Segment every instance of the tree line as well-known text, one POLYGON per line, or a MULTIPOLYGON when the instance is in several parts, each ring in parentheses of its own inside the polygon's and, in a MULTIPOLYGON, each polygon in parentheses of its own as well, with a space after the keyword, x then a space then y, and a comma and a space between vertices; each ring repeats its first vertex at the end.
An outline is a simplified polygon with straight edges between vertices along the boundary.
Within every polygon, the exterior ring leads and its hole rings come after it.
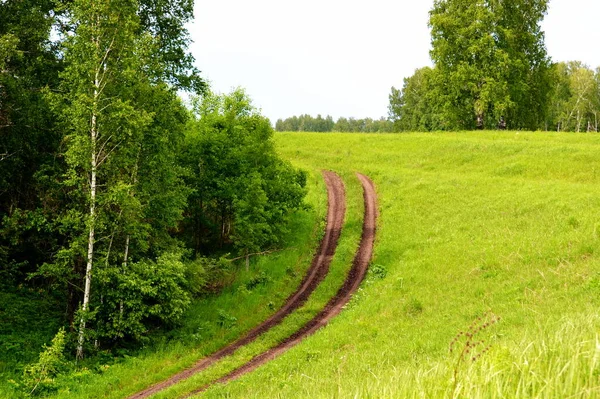
POLYGON ((580 62, 565 62, 553 63, 547 55, 540 23, 547 12, 548 0, 475 1, 471 0, 436 0, 430 14, 429 22, 432 38, 431 57, 435 66, 417 69, 413 75, 405 79, 402 89, 392 88, 389 97, 389 117, 396 131, 462 130, 503 128, 525 130, 598 131, 598 115, 600 111, 600 68, 593 70, 580 62))
POLYGON ((303 115, 290 117, 285 119, 278 119, 275 125, 275 130, 281 132, 358 132, 366 133, 389 132, 393 132, 393 123, 385 118, 376 119, 368 118, 360 119, 340 117, 335 123, 333 118, 329 115, 324 118, 319 114, 316 118, 306 114, 303 115))
MULTIPOLYGON (((186 0, 131 0, 109 1, 79 0, 25 0, 0 3, 0 272, 0 290, 18 294, 36 290, 59 302, 65 311, 61 322, 71 331, 70 340, 78 358, 87 353, 142 339, 152 328, 176 325, 192 298, 214 283, 209 272, 220 267, 219 255, 234 251, 243 256, 278 245, 290 212, 303 206, 307 176, 276 156, 269 120, 259 113, 244 90, 238 89, 227 95, 212 95, 188 51, 189 38, 185 26, 193 17, 193 2, 186 0), (193 107, 187 107, 177 95, 180 90, 193 94, 193 107)), ((23 348, 13 348, 17 358, 23 348)))

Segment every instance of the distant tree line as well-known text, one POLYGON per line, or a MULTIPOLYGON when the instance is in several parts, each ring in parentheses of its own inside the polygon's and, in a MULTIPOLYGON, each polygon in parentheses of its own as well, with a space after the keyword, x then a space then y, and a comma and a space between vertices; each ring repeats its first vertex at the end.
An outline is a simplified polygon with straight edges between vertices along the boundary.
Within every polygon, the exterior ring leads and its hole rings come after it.
POLYGON ((507 129, 577 131, 599 131, 598 115, 600 111, 600 69, 593 70, 579 62, 553 63, 547 55, 540 23, 547 12, 548 0, 508 0, 504 1, 436 0, 430 14, 429 24, 432 36, 431 56, 435 66, 417 69, 413 75, 405 79, 402 89, 392 87, 389 99, 389 117, 396 131, 431 131, 436 130, 507 129))
POLYGON ((284 120, 278 119, 275 125, 276 131, 282 132, 286 131, 293 132, 351 132, 374 133, 392 132, 394 127, 392 122, 385 118, 376 119, 368 118, 360 119, 340 117, 336 122, 329 115, 324 118, 319 114, 316 118, 306 114, 304 115, 289 117, 284 120))

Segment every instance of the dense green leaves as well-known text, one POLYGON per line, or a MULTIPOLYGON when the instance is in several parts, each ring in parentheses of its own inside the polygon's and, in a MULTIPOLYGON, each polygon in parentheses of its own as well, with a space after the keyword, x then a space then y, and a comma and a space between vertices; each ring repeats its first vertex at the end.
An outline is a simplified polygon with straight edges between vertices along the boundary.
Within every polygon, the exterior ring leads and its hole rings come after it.
POLYGON ((58 74, 62 65, 55 46, 49 39, 51 27, 57 14, 51 10, 56 6, 54 1, 5 1, 0 4, 0 84, 0 263, 12 271, 8 277, 2 269, 3 278, 21 277, 46 259, 48 252, 54 250, 57 237, 48 236, 43 218, 50 219, 57 205, 53 198, 57 195, 55 182, 45 177, 60 172, 62 166, 61 159, 56 156, 61 138, 42 91, 43 87, 56 88, 58 83, 58 74))
POLYGON ((24 387, 27 393, 31 395, 38 392, 54 388, 54 378, 59 372, 64 361, 64 350, 66 342, 66 333, 64 329, 60 329, 52 341, 51 345, 45 347, 40 354, 38 362, 30 365, 24 369, 23 382, 24 387))
POLYGON ((430 14, 432 44, 431 57, 434 63, 433 69, 425 68, 417 70, 414 76, 405 80, 403 89, 399 91, 393 87, 390 97, 390 118, 395 121, 396 130, 450 130, 496 128, 503 119, 508 128, 536 130, 545 126, 551 91, 551 77, 550 62, 546 54, 540 23, 547 11, 548 0, 525 1, 521 0, 498 1, 476 0, 436 0, 430 14))
POLYGON ((195 103, 196 118, 190 125, 182 158, 189 171, 188 185, 196 189, 189 199, 185 222, 186 240, 197 253, 232 245, 242 253, 252 252, 277 245, 285 228, 285 222, 289 212, 301 206, 305 191, 306 178, 303 172, 294 169, 276 156, 272 140, 273 130, 268 120, 259 114, 244 91, 238 89, 227 95, 219 96, 210 93, 195 103))
MULTIPOLYGON (((193 113, 186 109, 178 95, 180 89, 203 95, 206 87, 187 49, 190 40, 185 26, 193 18, 193 0, 120 0, 107 2, 93 0, 0 2, 0 291, 15 299, 29 290, 51 291, 63 315, 54 315, 53 333, 62 324, 79 333, 78 355, 104 349, 143 339, 151 329, 175 326, 190 303, 190 298, 219 289, 229 279, 231 261, 214 260, 232 249, 245 254, 280 245, 288 214, 303 204, 305 175, 277 158, 271 138, 273 131, 268 120, 259 114, 241 89, 227 96, 205 95, 193 113), (207 257, 193 258, 200 252, 207 257)), ((66 347, 73 348, 72 334, 66 347)))
POLYGON ((392 87, 391 93, 389 97, 389 115, 394 127, 394 131, 437 130, 444 128, 435 117, 439 114, 434 110, 437 105, 437 101, 435 97, 434 70, 428 67, 416 70, 413 76, 404 79, 404 87, 400 90, 392 87))
POLYGON ((100 269, 97 274, 99 290, 103 293, 101 302, 95 307, 97 321, 94 333, 96 339, 105 340, 115 340, 125 338, 141 339, 147 334, 149 327, 165 325, 169 326, 177 323, 190 303, 190 296, 186 289, 185 273, 186 269, 181 254, 173 253, 165 253, 155 261, 147 259, 129 264, 127 268, 117 267, 100 269))
POLYGON ((491 1, 441 0, 435 2, 430 15, 430 24, 432 35, 432 48, 431 55, 436 67, 436 71, 440 76, 439 97, 443 104, 442 114, 450 128, 468 129, 475 127, 495 127, 501 117, 507 117, 510 128, 523 128, 536 129, 536 121, 529 121, 522 108, 535 115, 544 109, 546 91, 536 89, 544 84, 541 80, 545 79, 548 62, 539 25, 547 10, 547 0, 525 1, 491 1), (534 107, 531 98, 536 98, 541 107, 534 107))

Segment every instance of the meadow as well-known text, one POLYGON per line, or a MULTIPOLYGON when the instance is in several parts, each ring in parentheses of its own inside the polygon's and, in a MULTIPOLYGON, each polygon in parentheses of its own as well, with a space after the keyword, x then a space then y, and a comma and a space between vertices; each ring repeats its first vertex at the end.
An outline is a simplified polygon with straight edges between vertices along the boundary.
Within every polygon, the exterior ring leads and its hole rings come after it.
POLYGON ((280 155, 308 170, 327 168, 347 175, 356 170, 371 177, 378 190, 380 214, 372 273, 350 306, 327 327, 274 361, 232 383, 210 389, 201 397, 278 398, 435 398, 439 397, 498 398, 514 397, 559 398, 591 398, 600 396, 600 315, 600 135, 509 132, 411 134, 391 135, 283 133, 276 136, 280 155))
MULTIPOLYGON (((122 398, 183 368, 235 338, 265 318, 282 303, 306 270, 323 228, 326 198, 321 169, 336 171, 346 183, 347 209, 345 224, 329 275, 302 308, 257 341, 199 374, 155 396, 159 398, 176 398, 225 374, 286 337, 317 313, 343 282, 359 240, 362 220, 362 193, 355 172, 361 172, 375 181, 380 211, 374 257, 367 279, 345 310, 327 326, 280 357, 231 383, 215 386, 197 397, 218 398, 530 398, 591 398, 600 396, 600 237, 600 135, 506 132, 419 134, 342 134, 280 133, 275 136, 279 154, 310 173, 309 209, 294 216, 287 250, 254 259, 248 274, 241 269, 235 282, 220 295, 199 300, 188 313, 184 326, 133 356, 108 361, 105 368, 70 375, 51 398, 122 398)), ((0 396, 13 397, 16 388, 0 383, 0 396)))

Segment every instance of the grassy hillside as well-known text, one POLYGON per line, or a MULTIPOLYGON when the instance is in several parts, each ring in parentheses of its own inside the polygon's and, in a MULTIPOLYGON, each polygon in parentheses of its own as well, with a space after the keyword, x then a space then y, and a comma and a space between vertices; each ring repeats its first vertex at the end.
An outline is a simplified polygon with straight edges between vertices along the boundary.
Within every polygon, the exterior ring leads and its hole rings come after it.
POLYGON ((377 187, 381 212, 372 273, 348 309, 323 330, 280 358, 230 384, 211 388, 204 397, 284 398, 481 397, 598 397, 600 393, 600 317, 597 310, 600 303, 600 134, 474 133, 374 135, 286 133, 276 136, 280 153, 298 166, 314 171, 327 167, 350 179, 354 170, 371 176, 377 187))

